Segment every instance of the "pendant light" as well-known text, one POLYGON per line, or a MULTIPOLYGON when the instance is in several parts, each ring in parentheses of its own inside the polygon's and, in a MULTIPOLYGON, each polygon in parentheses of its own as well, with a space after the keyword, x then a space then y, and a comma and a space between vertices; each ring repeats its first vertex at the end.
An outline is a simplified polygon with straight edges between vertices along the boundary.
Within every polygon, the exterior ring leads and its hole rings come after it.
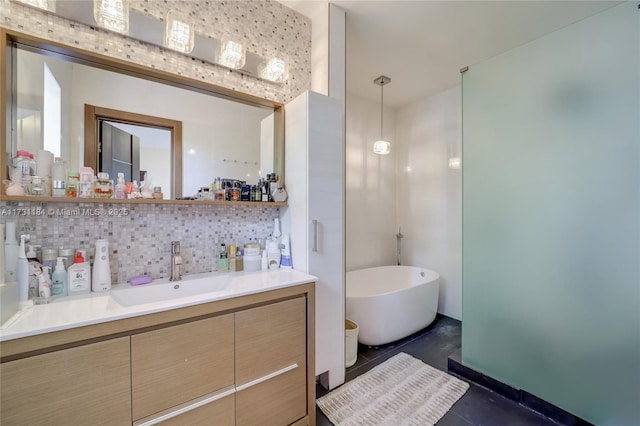
POLYGON ((388 84, 391 80, 390 78, 382 75, 377 78, 373 82, 381 87, 381 111, 380 128, 381 126, 380 135, 380 140, 375 141, 373 145, 373 150, 375 154, 386 155, 390 153, 390 142, 383 139, 383 89, 384 85, 388 84))

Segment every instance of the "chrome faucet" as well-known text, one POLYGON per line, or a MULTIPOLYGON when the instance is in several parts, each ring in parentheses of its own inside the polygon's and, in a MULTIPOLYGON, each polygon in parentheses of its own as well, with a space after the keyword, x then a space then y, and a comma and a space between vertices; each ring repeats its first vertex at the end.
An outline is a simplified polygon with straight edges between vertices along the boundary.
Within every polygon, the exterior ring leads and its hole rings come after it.
POLYGON ((397 243, 397 265, 401 265, 401 239, 405 236, 401 233, 400 226, 396 235, 397 243))
POLYGON ((181 271, 180 271, 182 263, 182 258, 180 254, 180 241, 171 241, 171 258, 170 277, 170 281, 177 281, 181 280, 181 271))

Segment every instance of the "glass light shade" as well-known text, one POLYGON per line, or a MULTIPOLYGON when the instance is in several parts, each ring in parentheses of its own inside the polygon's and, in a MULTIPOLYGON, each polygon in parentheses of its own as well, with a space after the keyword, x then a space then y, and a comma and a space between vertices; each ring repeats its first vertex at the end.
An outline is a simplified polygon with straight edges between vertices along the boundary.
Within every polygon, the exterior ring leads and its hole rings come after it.
POLYGON ((373 147, 373 153, 381 155, 385 155, 389 154, 391 150, 391 146, 390 142, 382 140, 379 140, 374 142, 373 147))
POLYGON ((459 169, 461 165, 461 159, 458 157, 451 157, 453 158, 449 158, 448 163, 449 161, 449 168, 452 169, 459 169))
POLYGON ((286 65, 285 61, 277 57, 273 57, 265 62, 259 68, 259 74, 261 78, 271 81, 276 82, 283 82, 286 74, 286 65))
POLYGON ((169 11, 166 16, 165 37, 165 46, 173 50, 184 53, 190 53, 194 47, 195 24, 189 22, 188 17, 173 11, 169 11))
POLYGON ((124 34, 128 34, 129 24, 129 0, 94 0, 94 19, 99 26, 112 31, 124 34))
POLYGON ((221 65, 231 68, 238 69, 244 67, 246 56, 246 51, 243 45, 237 41, 229 40, 223 40, 221 43, 218 61, 221 65))
POLYGON ((52 12, 55 12, 55 0, 17 0, 21 3, 34 7, 52 12))

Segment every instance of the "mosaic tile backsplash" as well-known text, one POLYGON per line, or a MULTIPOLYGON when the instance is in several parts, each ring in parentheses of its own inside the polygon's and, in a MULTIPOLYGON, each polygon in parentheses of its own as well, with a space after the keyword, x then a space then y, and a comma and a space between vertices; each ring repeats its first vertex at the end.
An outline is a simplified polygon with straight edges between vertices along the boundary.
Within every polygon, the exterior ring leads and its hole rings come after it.
POLYGON ((210 272, 214 263, 215 250, 221 243, 241 245, 269 236, 272 232, 274 219, 279 217, 279 206, 241 206, 150 204, 68 203, 22 203, 0 202, 0 223, 15 222, 17 238, 22 234, 30 234, 31 238, 28 244, 40 245, 44 248, 69 248, 86 250, 93 263, 94 243, 97 238, 105 238, 109 241, 110 263, 113 284, 124 283, 131 277, 146 274, 156 279, 168 277, 170 268, 170 247, 172 241, 180 241, 183 261, 184 274, 210 272))
POLYGON ((188 56, 98 28, 85 25, 8 0, 0 0, 0 26, 33 35, 42 38, 130 62, 185 76, 282 103, 288 102, 310 87, 311 75, 311 21, 305 16, 274 1, 130 0, 130 7, 160 18, 170 9, 176 9, 194 18, 199 33, 215 37, 225 33, 235 34, 243 38, 248 49, 262 56, 281 54, 288 58, 289 70, 288 78, 284 84, 275 84, 238 73, 216 65, 193 59, 188 56))
MULTIPOLYGON (((274 218, 279 217, 279 208, 266 206, 219 206, 132 204, 16 203, 0 202, 0 223, 15 222, 18 236, 24 233, 31 234, 30 243, 46 248, 61 247, 87 250, 92 259, 95 239, 105 238, 109 240, 112 283, 124 283, 129 277, 146 274, 158 279, 167 277, 170 271, 170 241, 180 241, 185 275, 211 271, 215 249, 221 242, 242 244, 271 235, 274 218), (126 209, 126 215, 117 215, 118 209, 126 209)), ((282 51, 289 58, 289 76, 285 84, 275 84, 233 72, 218 66, 194 60, 188 56, 40 11, 9 0, 0 0, 0 26, 63 44, 91 51, 122 60, 189 77, 282 103, 290 101, 310 86, 311 66, 311 21, 307 18, 275 1, 215 1, 131 0, 131 7, 161 17, 168 8, 178 9, 198 19, 198 31, 213 35, 228 32, 241 34, 252 51, 264 55, 282 51)))

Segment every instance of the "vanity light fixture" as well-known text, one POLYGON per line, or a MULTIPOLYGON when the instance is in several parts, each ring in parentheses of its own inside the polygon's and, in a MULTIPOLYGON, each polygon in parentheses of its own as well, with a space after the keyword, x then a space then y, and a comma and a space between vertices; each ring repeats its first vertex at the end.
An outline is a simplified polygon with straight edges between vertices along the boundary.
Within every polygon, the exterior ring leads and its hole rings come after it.
POLYGON ((52 12, 55 12, 55 0, 19 0, 17 1, 26 5, 34 7, 40 9, 52 12))
POLYGON ((448 159, 449 168, 452 169, 460 169, 461 163, 461 159, 458 157, 452 157, 448 159))
MULTIPOLYGON (((207 63, 218 65, 230 71, 239 70, 241 74, 283 85, 288 77, 288 57, 277 50, 265 49, 270 52, 259 53, 243 38, 241 28, 229 34, 221 34, 216 38, 211 35, 196 31, 196 17, 179 10, 171 9, 162 17, 153 15, 143 7, 142 3, 150 1, 112 0, 0 0, 0 3, 10 1, 92 27, 97 27, 122 34, 128 37, 156 46, 164 47, 207 63)), ((170 7, 174 0, 163 1, 170 7)))
POLYGON ((94 19, 99 26, 109 30, 123 34, 128 34, 129 30, 129 0, 94 0, 94 19))
POLYGON ((190 53, 194 47, 195 24, 189 22, 188 17, 175 11, 171 10, 167 12, 165 30, 165 46, 173 50, 183 53, 190 53))
POLYGON ((285 76, 286 72, 286 65, 285 61, 277 57, 273 57, 273 58, 266 60, 263 64, 259 69, 259 74, 261 78, 274 82, 280 82, 284 81, 285 76))
POLYGON ((233 40, 225 40, 223 39, 220 46, 220 51, 218 59, 219 64, 231 68, 238 69, 244 67, 246 56, 246 50, 242 44, 233 40))
POLYGON ((391 145, 389 141, 384 140, 383 135, 383 89, 384 85, 388 84, 391 80, 390 78, 382 75, 377 78, 373 82, 381 87, 381 111, 380 128, 381 126, 380 135, 380 140, 375 141, 373 145, 373 153, 381 155, 386 155, 390 153, 390 149, 391 145))

